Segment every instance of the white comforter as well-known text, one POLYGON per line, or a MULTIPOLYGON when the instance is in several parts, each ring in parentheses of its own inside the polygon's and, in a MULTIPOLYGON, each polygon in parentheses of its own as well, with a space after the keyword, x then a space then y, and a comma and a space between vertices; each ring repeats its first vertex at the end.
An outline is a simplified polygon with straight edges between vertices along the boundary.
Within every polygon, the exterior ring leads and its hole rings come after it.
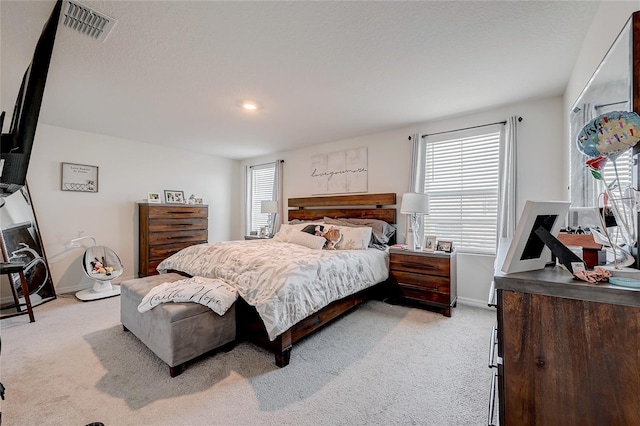
POLYGON ((255 307, 265 325, 271 341, 296 323, 332 302, 383 281, 388 278, 388 253, 376 249, 360 250, 314 250, 296 244, 265 240, 235 241, 196 245, 186 248, 161 262, 157 268, 160 274, 174 269, 195 276, 222 279, 234 287, 245 301, 255 307))

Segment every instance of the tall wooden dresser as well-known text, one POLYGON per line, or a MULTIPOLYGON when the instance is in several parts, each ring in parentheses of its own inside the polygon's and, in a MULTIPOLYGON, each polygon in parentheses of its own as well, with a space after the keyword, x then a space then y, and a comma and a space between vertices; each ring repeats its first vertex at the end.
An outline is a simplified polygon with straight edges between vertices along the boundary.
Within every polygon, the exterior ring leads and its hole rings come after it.
POLYGON ((161 204, 139 203, 139 267, 138 276, 142 277, 157 274, 156 268, 161 261, 173 254, 186 247, 197 244, 208 242, 208 205, 200 205, 161 204))
POLYGON ((494 277, 497 300, 497 371, 495 387, 499 397, 499 425, 525 425, 640 425, 640 290, 617 287, 607 284, 592 284, 574 279, 571 274, 559 267, 548 267, 543 270, 504 275, 499 273, 494 277))

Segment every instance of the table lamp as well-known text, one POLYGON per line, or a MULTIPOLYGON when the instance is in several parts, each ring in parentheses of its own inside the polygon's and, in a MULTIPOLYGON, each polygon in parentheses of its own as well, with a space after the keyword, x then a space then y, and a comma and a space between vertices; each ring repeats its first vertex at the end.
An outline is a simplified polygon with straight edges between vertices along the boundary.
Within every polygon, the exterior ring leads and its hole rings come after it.
POLYGON ((428 194, 420 193, 405 193, 402 197, 401 207, 400 212, 409 216, 410 224, 413 235, 413 245, 412 250, 416 251, 422 250, 422 241, 420 235, 418 235, 419 225, 419 216, 425 214, 429 214, 429 198, 428 194))
POLYGON ((274 225, 272 218, 272 214, 278 213, 278 201, 265 200, 267 201, 261 201, 261 213, 265 213, 269 214, 268 225, 268 236, 271 237, 273 229, 272 228, 274 225))

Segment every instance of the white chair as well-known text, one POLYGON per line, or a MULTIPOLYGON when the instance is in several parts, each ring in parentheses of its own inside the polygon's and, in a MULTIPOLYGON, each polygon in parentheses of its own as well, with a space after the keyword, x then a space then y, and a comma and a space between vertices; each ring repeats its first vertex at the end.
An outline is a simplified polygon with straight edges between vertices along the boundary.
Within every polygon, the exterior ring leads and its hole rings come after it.
POLYGON ((94 284, 92 288, 83 290, 76 293, 76 297, 83 301, 95 300, 120 295, 121 290, 119 285, 112 285, 111 281, 120 276, 123 272, 123 266, 121 261, 117 254, 111 249, 105 246, 95 246, 88 247, 83 257, 83 269, 85 273, 89 278, 94 279, 94 284))

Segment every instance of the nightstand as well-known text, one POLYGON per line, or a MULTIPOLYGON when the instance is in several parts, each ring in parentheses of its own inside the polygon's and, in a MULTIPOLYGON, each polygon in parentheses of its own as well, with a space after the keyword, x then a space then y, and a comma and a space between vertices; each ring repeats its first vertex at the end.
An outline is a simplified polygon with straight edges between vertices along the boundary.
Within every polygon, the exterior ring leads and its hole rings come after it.
POLYGON ((452 312, 452 308, 456 306, 457 300, 456 259, 456 252, 450 253, 436 252, 432 253, 395 249, 390 249, 390 268, 389 279, 396 299, 409 301, 421 306, 432 306, 440 309, 443 315, 450 317, 452 312))

